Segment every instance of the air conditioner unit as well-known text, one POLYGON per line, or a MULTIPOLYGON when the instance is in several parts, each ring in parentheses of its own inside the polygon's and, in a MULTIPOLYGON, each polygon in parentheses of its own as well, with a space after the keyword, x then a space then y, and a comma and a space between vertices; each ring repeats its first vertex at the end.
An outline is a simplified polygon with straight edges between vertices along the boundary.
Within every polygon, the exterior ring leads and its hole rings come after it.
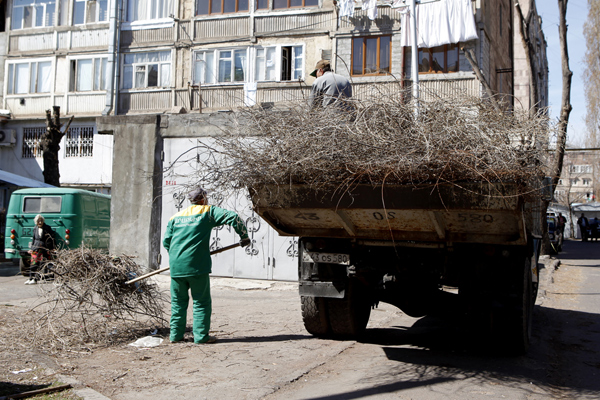
POLYGON ((15 145, 17 141, 16 135, 16 131, 13 129, 2 129, 4 130, 0 130, 0 146, 11 146, 11 147, 15 145))

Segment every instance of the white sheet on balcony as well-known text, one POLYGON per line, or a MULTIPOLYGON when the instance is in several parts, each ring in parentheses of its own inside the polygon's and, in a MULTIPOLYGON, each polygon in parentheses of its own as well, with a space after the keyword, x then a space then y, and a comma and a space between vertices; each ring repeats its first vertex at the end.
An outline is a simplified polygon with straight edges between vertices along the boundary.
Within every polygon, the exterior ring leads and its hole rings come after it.
MULTIPOLYGON (((446 44, 462 42, 478 38, 475 21, 471 4, 471 0, 439 0, 436 1, 417 5, 416 9, 417 29, 417 46, 420 48, 430 48, 446 44)), ((404 1, 400 0, 396 0, 393 7, 399 7, 402 14, 401 21, 401 40, 402 46, 411 46, 411 31, 409 10, 404 1)))
POLYGON ((353 17, 354 13, 354 0, 340 0, 339 3, 339 18, 346 17, 353 17))

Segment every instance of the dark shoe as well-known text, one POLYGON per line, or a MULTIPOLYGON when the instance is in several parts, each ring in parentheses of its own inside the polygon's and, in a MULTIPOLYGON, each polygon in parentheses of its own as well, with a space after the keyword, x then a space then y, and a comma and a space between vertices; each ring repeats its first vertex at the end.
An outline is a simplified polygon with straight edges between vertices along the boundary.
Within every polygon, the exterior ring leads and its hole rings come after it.
POLYGON ((194 342, 197 344, 211 344, 216 342, 217 340, 218 339, 214 336, 209 336, 207 341, 205 342, 194 342))

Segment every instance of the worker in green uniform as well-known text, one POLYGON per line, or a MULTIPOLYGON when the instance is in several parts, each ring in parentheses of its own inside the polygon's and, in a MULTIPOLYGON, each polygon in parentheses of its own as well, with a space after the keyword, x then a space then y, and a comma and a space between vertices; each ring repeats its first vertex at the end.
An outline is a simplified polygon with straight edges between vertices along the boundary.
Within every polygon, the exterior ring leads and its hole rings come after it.
POLYGON ((193 299, 193 334, 195 343, 214 343, 216 338, 209 335, 212 306, 210 291, 209 274, 211 270, 212 262, 210 254, 209 244, 212 228, 226 224, 232 226, 241 239, 240 244, 244 247, 250 244, 246 226, 239 216, 234 212, 207 204, 207 192, 202 189, 194 189, 187 195, 192 205, 171 217, 166 230, 163 245, 168 252, 171 278, 171 301, 170 342, 177 342, 183 340, 186 324, 186 317, 190 291, 193 299))

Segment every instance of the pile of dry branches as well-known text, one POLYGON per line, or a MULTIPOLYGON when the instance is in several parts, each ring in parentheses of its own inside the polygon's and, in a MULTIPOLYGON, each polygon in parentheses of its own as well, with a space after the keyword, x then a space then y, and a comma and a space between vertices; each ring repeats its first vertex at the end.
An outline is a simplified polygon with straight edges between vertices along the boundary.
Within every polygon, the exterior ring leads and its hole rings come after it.
POLYGON ((281 185, 300 183, 316 188, 347 188, 359 183, 376 184, 411 184, 471 181, 480 182, 514 182, 522 184, 545 175, 547 142, 552 128, 544 112, 533 116, 526 112, 499 112, 488 101, 463 95, 421 103, 417 115, 414 103, 404 101, 406 93, 399 91, 392 95, 384 94, 351 100, 354 112, 341 111, 336 107, 309 112, 304 102, 298 102, 283 109, 250 108, 237 114, 234 128, 215 139, 214 145, 206 146, 210 157, 204 157, 198 180, 220 191, 225 187, 259 187, 272 184, 281 185))
POLYGON ((43 295, 38 303, 28 312, 36 317, 27 319, 27 331, 35 346, 50 351, 88 349, 94 346, 103 346, 147 335, 149 329, 165 325, 164 306, 168 300, 164 293, 160 292, 157 286, 145 279, 134 284, 124 284, 129 280, 144 273, 141 267, 126 256, 115 258, 97 250, 81 248, 73 250, 60 250, 50 264, 48 272, 54 277, 52 284, 40 285, 43 295))

